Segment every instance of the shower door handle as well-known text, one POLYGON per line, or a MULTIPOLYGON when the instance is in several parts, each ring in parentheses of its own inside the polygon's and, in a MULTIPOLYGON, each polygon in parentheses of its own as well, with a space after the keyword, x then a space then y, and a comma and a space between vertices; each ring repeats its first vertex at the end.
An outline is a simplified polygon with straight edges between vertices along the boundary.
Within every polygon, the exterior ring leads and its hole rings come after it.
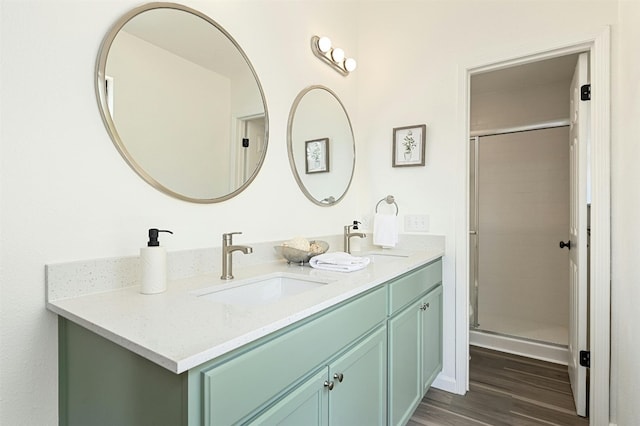
POLYGON ((566 247, 567 248, 570 250, 571 248, 571 241, 567 241, 566 244, 564 241, 560 241, 559 246, 561 249, 566 247))

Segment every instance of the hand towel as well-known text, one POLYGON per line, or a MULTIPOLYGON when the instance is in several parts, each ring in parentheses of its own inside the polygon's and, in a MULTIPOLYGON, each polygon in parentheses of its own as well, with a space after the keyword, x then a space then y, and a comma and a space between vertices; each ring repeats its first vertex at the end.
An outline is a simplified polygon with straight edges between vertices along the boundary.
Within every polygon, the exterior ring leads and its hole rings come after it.
POLYGON ((398 237, 397 220, 396 216, 392 214, 376 213, 374 217, 373 242, 374 245, 378 245, 384 248, 394 248, 398 241, 398 237))
POLYGON ((370 263, 370 259, 365 257, 357 257, 345 252, 332 252, 318 255, 311 258, 309 262, 310 266, 314 268, 342 272, 350 272, 359 270, 365 268, 370 263))

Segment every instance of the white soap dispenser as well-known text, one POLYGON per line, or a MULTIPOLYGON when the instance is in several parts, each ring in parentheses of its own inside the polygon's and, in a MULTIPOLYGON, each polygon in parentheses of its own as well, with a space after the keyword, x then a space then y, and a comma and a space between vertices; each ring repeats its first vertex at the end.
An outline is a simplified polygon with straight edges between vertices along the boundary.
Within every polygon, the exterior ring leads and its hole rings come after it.
POLYGON ((165 291, 167 287, 167 257, 166 250, 159 245, 158 236, 159 232, 165 232, 173 234, 170 230, 148 229, 149 240, 146 247, 140 248, 140 282, 141 284, 140 293, 145 294, 157 294, 165 291))

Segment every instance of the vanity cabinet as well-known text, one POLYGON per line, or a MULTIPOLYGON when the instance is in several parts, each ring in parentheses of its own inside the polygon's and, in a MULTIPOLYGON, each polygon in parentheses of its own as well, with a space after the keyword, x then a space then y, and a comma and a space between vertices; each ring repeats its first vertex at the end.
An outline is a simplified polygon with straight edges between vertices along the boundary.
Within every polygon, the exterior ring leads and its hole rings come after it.
POLYGON ((393 282, 389 285, 390 297, 390 317, 388 321, 389 343, 389 425, 403 425, 407 423, 415 409, 433 381, 442 368, 442 305, 441 262, 437 262, 393 282))
POLYGON ((61 425, 199 425, 263 424, 320 425, 353 424, 379 425, 404 423, 441 368, 441 261, 437 260, 260 339, 180 374, 176 374, 64 318, 59 317, 59 412, 61 425))

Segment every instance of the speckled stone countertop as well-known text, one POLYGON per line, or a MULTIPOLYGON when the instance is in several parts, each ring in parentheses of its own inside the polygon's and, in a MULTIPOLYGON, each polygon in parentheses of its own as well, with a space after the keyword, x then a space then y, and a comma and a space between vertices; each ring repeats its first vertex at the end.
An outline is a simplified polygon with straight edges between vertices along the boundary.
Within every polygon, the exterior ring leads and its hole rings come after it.
MULTIPOLYGON (((442 238, 432 239, 409 248, 385 250, 386 254, 402 254, 372 262, 362 270, 346 273, 314 269, 308 266, 288 265, 286 261, 262 258, 260 263, 235 266, 233 282, 222 281, 215 271, 170 279, 167 291, 153 295, 140 294, 136 278, 137 264, 135 259, 129 258, 47 265, 47 309, 80 325, 175 373, 179 374, 366 291, 400 275, 443 256, 445 243, 442 238), (220 289, 224 286, 234 286, 246 280, 274 273, 285 273, 305 278, 331 279, 329 283, 269 304, 248 306, 237 304, 225 304, 197 296, 207 289, 220 289), (82 290, 68 288, 77 281, 82 281, 88 276, 92 277, 92 285, 81 285, 82 290), (126 276, 115 279, 118 274, 126 276)), ((377 251, 366 249, 367 254, 377 251)))

